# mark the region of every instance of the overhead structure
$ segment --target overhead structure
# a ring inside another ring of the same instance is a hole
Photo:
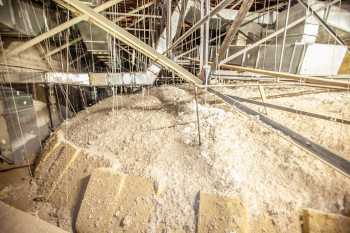
[[[71,27],[85,20],[88,20],[88,16],[84,15],[80,15],[46,32],[26,42],[14,49],[6,53],[6,56],[9,57],[17,55],[22,52],[30,48],[51,37],[58,33],[70,28]],[[103,11],[123,1],[124,0],[109,0],[109,1],[96,7],[93,11],[99,12]]]
[[[159,53],[154,49],[140,40],[136,37],[103,16],[94,11],[80,2],[76,0],[62,0],[70,5],[74,7],[83,14],[88,16],[90,21],[119,40],[145,55],[154,61],[163,66],[173,71],[179,75],[179,76],[187,81],[196,85],[200,85],[200,80],[188,71],[165,56]]]
[[[73,40],[53,50],[49,52],[45,55],[45,59],[46,58],[50,57],[67,48],[68,48],[73,45],[81,41],[83,39],[80,37],[78,38]]]
[[[224,58],[226,53],[228,49],[238,32],[240,27],[244,20],[246,16],[254,1],[255,0],[245,0],[247,1],[243,1],[243,2],[238,13],[229,29],[226,33],[225,39],[224,40],[219,50],[218,55],[218,62],[220,62]]]
[[[309,14],[302,17],[289,24],[265,37],[254,43],[249,45],[243,49],[231,55],[224,59],[219,62],[220,65],[225,64],[242,55],[249,51],[266,42],[272,39],[285,32],[285,30],[288,30],[304,22],[308,17],[312,16],[311,12]],[[314,11],[315,12],[316,12],[327,9],[327,8],[340,2],[340,0],[335,0],[333,1],[326,5],[328,6],[321,7]]]
[[[28,203],[28,211],[37,210],[41,218],[54,222],[66,231],[83,233],[108,232],[184,232],[211,233],[234,232],[289,232],[290,228],[300,230],[300,214],[293,210],[311,205],[326,207],[325,211],[350,212],[348,196],[350,188],[350,143],[350,74],[350,2],[337,0],[38,0],[0,0],[0,175],[15,169],[26,169],[30,175],[8,190],[10,179],[0,184],[0,194],[6,194],[6,202],[16,205]],[[16,215],[4,224],[10,229],[21,226],[21,232],[33,233],[37,225],[58,233],[62,230],[19,213],[0,202],[0,211]],[[327,233],[340,233],[339,222],[349,223],[340,228],[348,233],[350,220],[331,215],[333,221]],[[305,217],[307,228],[324,229],[324,223]],[[244,202],[236,197],[215,194],[234,193],[244,198]],[[311,196],[322,188],[316,200]],[[24,195],[11,195],[24,189]],[[138,176],[119,173],[123,170]],[[36,196],[46,203],[37,203]],[[321,215],[313,215],[324,221]],[[265,182],[267,176],[272,182]]]
[[[125,14],[121,17],[119,17],[114,21],[117,22],[121,21],[127,18],[127,16],[130,16],[139,12],[140,11],[145,9],[155,4],[156,2],[156,0],[152,0],[154,1],[151,1],[147,3],[142,5],[143,6],[137,7],[138,8],[132,10],[127,13],[123,13]],[[145,14],[140,14],[141,17],[149,17],[144,15]],[[155,16],[153,15],[152,15],[153,17]]]
[[[345,46],[346,44],[337,34],[324,20],[320,17],[318,13],[311,8],[304,0],[298,0],[298,1],[306,10],[311,12],[312,14],[317,20],[326,30],[339,44]],[[350,50],[348,47],[348,51],[350,52]]]
[[[233,2],[233,0],[223,0],[211,11],[206,15],[199,20],[199,21],[183,34],[174,42],[172,44],[164,53],[166,53],[170,50],[174,48],[181,42],[190,35],[198,29],[204,23],[211,17],[215,15],[221,10],[228,6],[229,4]],[[241,0],[235,5],[239,5],[242,1],[243,0]]]
[[[232,65],[222,64],[221,67],[227,69],[242,72],[252,72],[250,73],[260,74],[272,77],[277,77],[290,79],[302,82],[314,84],[318,84],[327,85],[331,88],[332,87],[338,87],[343,88],[346,90],[350,90],[350,80],[348,81],[341,81],[324,78],[320,78],[301,75],[282,72],[271,71],[267,70],[253,68],[234,65]]]
[[[44,57],[49,66],[58,60],[55,70],[75,71],[74,67],[83,72],[108,74],[106,85],[152,85],[157,78],[176,75],[187,81],[201,85],[204,71],[215,78],[225,72],[219,69],[226,64],[285,73],[299,74],[304,76],[328,76],[337,74],[345,56],[346,38],[343,33],[348,33],[336,29],[346,29],[348,16],[346,10],[340,11],[340,6],[333,7],[341,0],[334,0],[328,3],[316,1],[269,0],[269,5],[253,0],[244,1],[223,0],[216,2],[209,0],[193,1],[195,0],[172,1],[165,5],[156,0],[147,0],[142,3],[126,2],[121,0],[83,1],[52,0],[58,4],[49,4],[45,11],[52,10],[59,5],[57,9],[62,17],[55,20],[52,16],[46,16],[51,23],[38,31],[45,32],[26,41],[22,37],[17,40],[16,45],[5,46],[4,59],[10,61],[14,66],[23,56],[15,56],[30,49],[39,51],[40,60]],[[325,55],[319,70],[314,60],[318,52]],[[335,41],[326,42],[330,37],[318,28],[322,25]],[[335,23],[334,12],[341,12],[341,21]],[[54,36],[58,33],[66,33],[70,36],[63,35]],[[199,59],[200,63],[192,62],[191,59]],[[64,49],[60,56],[53,56]],[[83,40],[76,47],[72,45]],[[6,16],[6,26],[10,25]],[[205,74],[205,80],[211,79]],[[50,29],[54,25],[59,25]]]

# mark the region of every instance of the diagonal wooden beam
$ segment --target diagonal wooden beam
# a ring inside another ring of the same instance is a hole
[[[312,14],[317,20],[325,29],[338,43],[344,46],[348,46],[346,44],[337,34],[319,15],[319,14],[310,7],[306,2],[302,0],[298,0],[298,1],[306,10],[311,12]],[[349,48],[347,48],[348,50],[348,52],[350,52]]]
[[[311,76],[307,76],[282,72],[278,72],[260,69],[253,68],[234,65],[232,65],[222,64],[221,67],[227,69],[235,71],[244,72],[249,72],[257,74],[260,74],[273,77],[277,77],[291,79],[298,81],[302,81],[306,83],[316,84],[327,85],[331,86],[344,88],[348,90],[350,90],[350,82],[334,80],[325,78],[320,78]]]
[[[234,20],[232,24],[227,32],[226,36],[219,50],[217,63],[224,59],[227,50],[232,42],[234,38],[237,34],[239,29],[251,7],[254,1],[255,0],[244,0],[242,4],[237,15]]]
[[[152,0],[154,1],[151,1],[143,5],[132,10],[127,13],[129,14],[134,14],[138,12],[151,6],[156,3],[157,0]],[[121,16],[123,17],[119,17],[114,21],[117,22],[121,21],[127,18],[127,16]]]
[[[247,67],[235,65],[221,64],[220,67],[229,70],[241,72],[248,72],[252,73],[265,75],[271,77],[277,77],[289,79],[303,82],[308,83],[315,85],[323,85],[323,86],[327,85],[329,89],[330,88],[333,87],[338,89],[339,88],[347,90],[350,90],[350,81],[341,81],[332,79],[315,77],[289,73],[285,72],[279,72],[261,69]],[[194,62],[199,64],[200,60],[193,58],[185,57],[186,59]],[[213,62],[209,62],[209,64],[213,64]]]
[[[223,9],[235,0],[224,0],[218,4],[210,13],[206,15],[202,18],[196,23],[188,30],[175,41],[163,54],[165,54],[169,52],[170,50],[174,48],[181,42],[194,32],[204,23]],[[241,3],[244,0],[240,0],[239,2],[235,4],[235,6]]]
[[[350,120],[345,119],[337,118],[333,116],[329,116],[325,115],[302,110],[275,104],[267,103],[264,101],[258,101],[250,99],[230,95],[230,97],[240,102],[243,102],[256,105],[278,110],[302,115],[311,117],[339,123],[350,125]]]
[[[153,0],[155,1],[150,2],[147,4],[145,4],[145,5],[135,9],[129,12],[138,12],[154,4],[154,2],[155,4],[157,0]],[[147,18],[144,17],[142,17],[138,19],[133,21],[130,25],[127,26],[131,27],[135,26],[138,23],[144,20],[145,19]],[[118,23],[118,20],[117,21]]]
[[[242,27],[262,17],[266,17],[264,16],[266,15],[287,5],[288,5],[288,2],[281,2],[273,6],[266,6],[263,8],[254,12],[254,13],[248,15],[245,19],[241,26]]]
[[[84,52],[86,53],[84,53],[77,57],[69,63],[69,65],[73,65],[74,64],[87,55],[89,53]]]
[[[82,38],[79,38],[59,47],[45,55],[45,58],[47,58],[72,45],[82,40]],[[135,15],[135,13],[152,5],[157,1],[155,0],[133,10],[128,13],[124,13],[124,15],[116,19],[116,22],[123,20],[126,16],[131,15]],[[63,6],[77,14],[78,13],[76,9],[68,5],[60,0],[55,0],[53,1],[59,2],[60,5]],[[135,29],[130,29],[133,30]],[[143,14],[142,16],[144,16]]]
[[[53,50],[47,53],[44,57],[45,58],[51,57],[53,55],[61,51],[61,50],[65,49],[78,42],[82,40],[82,37],[80,37],[78,38],[73,40]]]
[[[123,16],[116,19],[118,20],[123,17],[123,18],[126,17],[137,17],[154,18],[160,19],[163,17],[159,15],[148,14],[144,14],[130,13],[114,12],[106,12],[105,15],[112,16]]]
[[[7,58],[13,56],[17,55],[22,52],[47,39],[62,31],[63,31],[85,20],[88,20],[88,16],[84,15],[83,15],[76,17],[64,23],[59,25],[52,29],[28,41],[22,44],[13,50],[7,52],[5,55]],[[105,10],[123,1],[124,0],[111,0],[107,2],[98,6],[93,10],[96,12],[100,12]]]
[[[94,11],[77,0],[61,0],[74,7],[83,14],[88,16],[91,22],[111,35],[122,42],[128,45],[134,49],[140,52],[152,60],[161,65],[173,71],[179,75],[183,79],[196,85],[200,85],[201,81],[195,76],[184,68],[165,56],[160,54],[153,48],[143,42],[133,35],[129,33],[122,28],[117,25],[100,14]]]
[[[74,16],[79,16],[78,11],[72,7],[66,4],[60,0],[54,0],[55,2],[60,8],[69,10]]]
[[[227,63],[240,56],[260,45],[268,41],[282,33],[286,30],[288,30],[304,22],[307,18],[311,16],[312,15],[308,14],[307,15],[297,19],[293,22],[280,29],[260,40],[254,43],[249,45],[243,49],[231,55],[218,63],[221,65]],[[317,12],[326,9],[331,6],[336,4],[340,2],[342,0],[333,0],[333,1],[327,4],[327,5],[316,10],[314,11]]]

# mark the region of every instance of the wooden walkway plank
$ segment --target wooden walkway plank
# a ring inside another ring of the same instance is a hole
[[[112,232],[146,232],[148,228],[151,213],[154,208],[153,198],[155,197],[154,184],[146,178],[121,174],[110,168],[99,168],[94,170],[90,178],[78,215],[76,227],[79,233]]]
[[[0,232],[7,233],[69,233],[36,217],[24,212],[14,208],[0,201]]]
[[[309,209],[305,209],[303,212],[303,233],[350,233],[350,218],[348,217],[336,214],[326,213],[320,211]]]
[[[223,197],[207,194],[200,191],[200,202],[199,207],[198,220],[197,233],[221,233],[225,232],[246,233],[248,232],[247,210],[242,203],[238,198],[227,197]]]

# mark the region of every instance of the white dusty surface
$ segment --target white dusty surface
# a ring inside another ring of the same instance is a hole
[[[350,213],[349,193],[350,181],[286,140],[277,133],[266,127],[261,126],[256,120],[242,115],[227,107],[199,104],[200,126],[202,145],[198,145],[195,105],[191,94],[187,91],[171,87],[161,87],[136,96],[119,97],[113,102],[119,104],[114,113],[111,111],[112,99],[106,100],[90,109],[89,114],[83,113],[70,122],[66,133],[68,138],[79,146],[88,148],[97,155],[106,157],[114,162],[115,169],[129,174],[149,177],[159,184],[162,194],[156,201],[157,206],[151,226],[162,224],[171,232],[175,230],[195,231],[195,217],[197,195],[200,190],[210,193],[240,197],[248,207],[252,232],[300,232],[299,210],[308,207],[338,213]],[[312,135],[313,127],[308,129]]]
[[[350,142],[350,125],[310,117],[276,110],[270,111],[271,118],[281,123],[288,122],[288,127],[304,135],[310,139],[324,146],[343,157],[350,160],[350,144],[345,142]],[[271,103],[296,109],[316,113],[320,112],[324,115],[336,118],[350,120],[350,93],[336,93],[323,93],[312,95],[301,96],[296,98],[281,98],[272,100]]]
[[[168,232],[195,232],[196,214],[198,207],[198,192],[202,191],[214,194],[240,197],[247,207],[249,215],[250,232],[271,232],[288,233],[301,232],[299,213],[302,208],[311,208],[350,215],[350,180],[327,166],[296,146],[268,127],[262,126],[258,120],[241,114],[207,94],[200,93],[199,115],[202,145],[198,145],[198,134],[196,120],[196,107],[191,90],[172,87],[162,87],[144,91],[139,95],[119,96],[115,99],[110,98],[80,113],[61,128],[65,130],[66,137],[75,144],[89,150],[91,155],[103,157],[111,161],[115,170],[129,174],[144,176],[153,179],[162,192],[155,200],[156,206],[150,225],[149,232],[156,232],[160,225],[165,226]],[[328,98],[338,100],[323,106],[322,110],[326,115],[332,111],[348,116],[349,96],[338,97],[340,93],[333,93]],[[343,148],[340,152],[348,154],[347,144],[349,140],[328,122],[322,121],[326,131],[333,129],[327,134],[318,134],[317,139],[327,141],[331,136]],[[284,99],[274,99],[275,103],[293,103],[295,108],[304,106],[308,110],[307,95]],[[289,126],[301,127],[302,132],[312,135],[319,133],[314,125],[300,124],[300,118],[293,118]],[[256,90],[240,88],[224,91],[244,97],[252,97],[260,95]],[[267,91],[267,95],[301,90],[289,89]],[[314,110],[319,109],[316,103],[324,103],[317,94],[310,99],[315,105]],[[291,116],[277,115],[270,116],[285,120]]]
[[[282,124],[286,124],[291,129],[305,136],[315,142],[323,146],[337,154],[349,160],[350,160],[350,144],[345,142],[350,142],[350,125],[316,118],[284,111],[267,108],[268,117]],[[298,110],[305,111],[313,113],[317,113],[339,119],[350,120],[350,92],[328,92],[323,90],[323,92],[315,94],[310,94],[299,96],[266,99],[266,103],[268,103],[291,108]],[[226,89],[224,93],[246,98],[256,97],[260,96],[258,89],[237,88],[239,89],[231,90]],[[243,103],[248,106],[262,113],[266,113],[264,107],[252,104]],[[265,92],[266,96],[272,96],[279,92],[274,89],[270,90],[265,88]],[[297,91],[293,90],[283,91],[286,92],[299,92],[304,90]],[[262,100],[257,98],[257,102]],[[316,92],[322,91],[322,90],[316,90]]]

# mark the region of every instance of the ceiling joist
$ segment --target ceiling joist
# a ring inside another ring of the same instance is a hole
[[[200,85],[201,81],[195,76],[184,68],[165,56],[160,54],[153,48],[143,42],[136,37],[117,25],[113,22],[107,19],[107,18],[88,7],[83,4],[77,0],[62,0],[67,4],[75,8],[80,12],[89,18],[92,23],[116,38],[117,39],[133,48],[148,57],[155,62],[167,68],[176,73],[182,78],[187,81],[196,85]]]
[[[5,53],[5,56],[8,57],[14,56],[26,50],[55,35],[56,34],[61,32],[85,20],[88,20],[88,16],[84,15],[80,15],[66,22],[61,24],[50,30],[26,42],[20,45],[14,49]],[[96,7],[93,11],[97,12],[101,12],[123,1],[124,0],[111,0],[107,2]]]

